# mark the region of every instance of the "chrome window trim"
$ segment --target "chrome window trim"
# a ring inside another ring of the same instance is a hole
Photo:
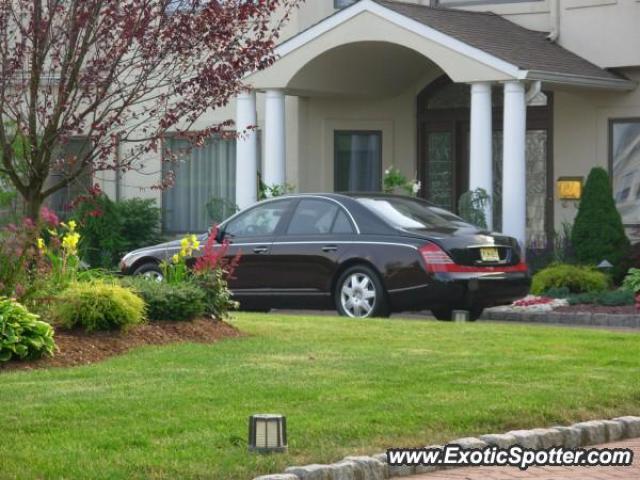
[[[348,208],[341,202],[333,198],[321,195],[307,194],[298,194],[296,195],[288,195],[262,200],[251,206],[237,213],[230,217],[221,224],[222,227],[226,227],[226,225],[242,214],[252,209],[268,203],[281,200],[295,199],[313,198],[327,200],[333,202],[340,206],[346,213],[354,226],[357,235],[361,234],[360,228]]]
[[[343,241],[339,240],[335,241],[328,239],[321,241],[283,241],[244,243],[230,243],[230,246],[249,246],[272,245],[293,245],[316,244],[334,244],[338,245],[345,244],[353,244],[376,245],[396,246],[403,247],[415,250],[419,250],[417,246],[408,244],[392,242],[361,241]]]

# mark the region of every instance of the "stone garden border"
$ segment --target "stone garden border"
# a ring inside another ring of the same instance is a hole
[[[528,322],[550,324],[563,324],[588,326],[636,328],[640,329],[640,314],[619,314],[580,312],[571,313],[567,312],[563,313],[550,311],[550,312],[499,311],[498,311],[487,309],[482,316],[480,320],[490,320],[516,322]]]
[[[448,444],[457,444],[465,448],[483,448],[487,446],[497,446],[503,448],[519,445],[525,448],[547,448],[556,447],[573,448],[619,441],[624,439],[640,437],[640,417],[626,416],[607,420],[597,420],[577,423],[567,427],[561,426],[528,430],[516,430],[501,434],[489,434],[478,437],[466,437],[453,440]],[[386,452],[370,456],[361,456],[345,457],[342,461],[327,465],[314,464],[287,468],[284,474],[274,474],[257,477],[253,480],[382,480],[394,477],[401,477],[434,471],[445,468],[440,466],[389,466],[386,462]],[[433,445],[426,448],[442,447]]]

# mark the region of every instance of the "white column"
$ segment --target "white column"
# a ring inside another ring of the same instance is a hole
[[[264,153],[263,182],[267,185],[283,185],[286,181],[286,153],[285,155],[286,142],[285,133],[286,129],[285,118],[285,94],[280,90],[267,90],[265,94],[265,117],[264,140]]]
[[[517,238],[524,252],[526,245],[526,165],[525,152],[526,130],[526,105],[524,84],[519,81],[507,81],[504,86],[503,169],[503,194],[502,198],[503,232],[508,235]]]
[[[257,202],[258,145],[257,140],[257,133],[255,128],[247,131],[248,127],[257,127],[256,100],[255,91],[240,93],[236,98],[236,130],[239,134],[236,144],[236,203],[240,209],[246,208]]]
[[[491,84],[487,82],[480,82],[471,84],[470,144],[469,190],[474,190],[480,188],[484,189],[493,199],[493,177],[492,142],[492,111]],[[493,229],[493,211],[490,204],[485,211],[488,229]]]

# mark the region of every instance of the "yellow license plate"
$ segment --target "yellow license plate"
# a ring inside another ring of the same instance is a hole
[[[497,248],[481,248],[480,251],[481,260],[484,262],[499,262],[500,260],[499,253]]]

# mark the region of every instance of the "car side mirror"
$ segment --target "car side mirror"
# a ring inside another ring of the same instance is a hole
[[[215,234],[215,239],[217,243],[221,243],[223,242],[225,237],[225,233],[224,229],[220,228],[218,228]]]

